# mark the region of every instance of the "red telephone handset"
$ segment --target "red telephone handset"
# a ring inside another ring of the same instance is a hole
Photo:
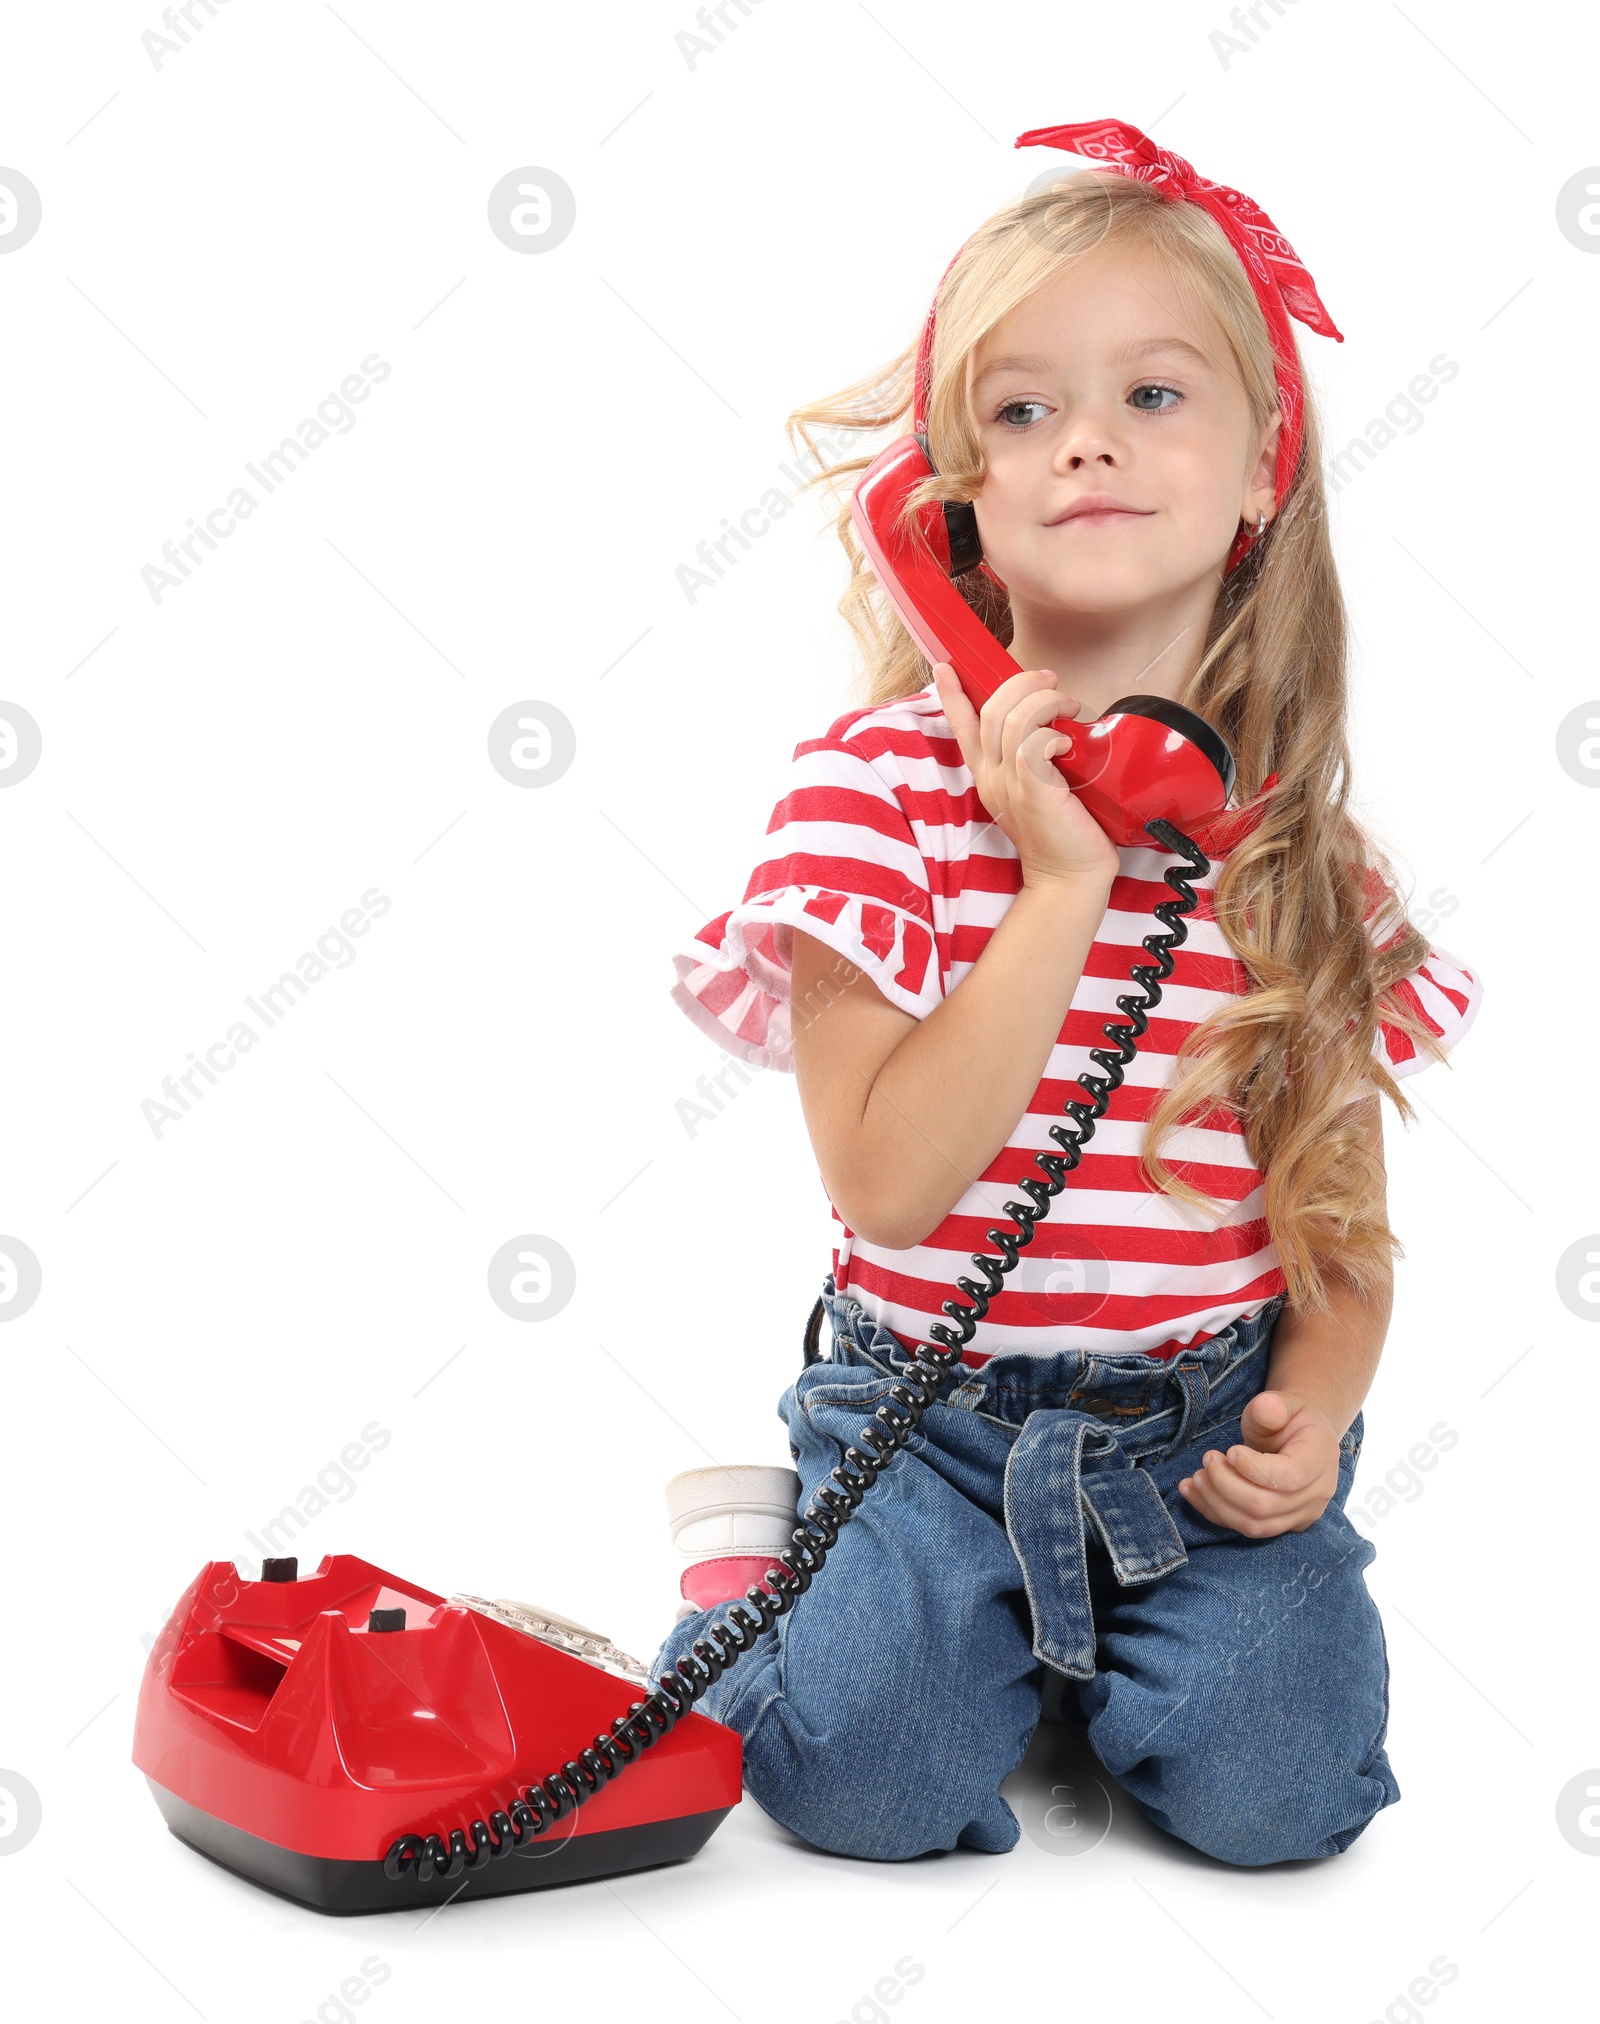
[[[982,560],[973,507],[932,503],[910,524],[902,519],[902,508],[914,487],[933,473],[924,437],[913,433],[890,444],[861,476],[854,493],[851,517],[874,573],[926,658],[951,663],[966,695],[978,707],[1020,667],[964,600],[952,579]],[[1059,718],[1052,727],[1074,741],[1054,759],[1072,789],[1111,840],[1120,845],[1147,843],[1146,824],[1159,817],[1186,831],[1224,811],[1235,780],[1235,762],[1223,738],[1198,715],[1165,698],[1135,695],[1122,698],[1090,724]],[[914,538],[913,523],[926,537],[926,547]]]

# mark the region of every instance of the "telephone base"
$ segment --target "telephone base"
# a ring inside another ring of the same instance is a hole
[[[205,1813],[146,1778],[171,1833],[191,1848],[253,1884],[320,1912],[344,1916],[405,1909],[555,1887],[693,1858],[731,1809],[723,1808],[610,1830],[573,1833],[557,1824],[524,1855],[513,1854],[453,1880],[391,1882],[380,1859],[369,1862],[318,1857],[283,1848]]]

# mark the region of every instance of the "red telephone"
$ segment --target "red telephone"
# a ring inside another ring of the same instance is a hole
[[[265,1560],[260,1581],[243,1580],[230,1562],[209,1563],[186,1591],[149,1654],[138,1705],[133,1753],[173,1834],[203,1854],[261,1886],[328,1913],[367,1912],[548,1887],[692,1857],[741,1795],[741,1738],[702,1714],[643,1716],[631,1679],[645,1670],[583,1626],[521,1605],[439,1595],[351,1556],[335,1555],[302,1580],[294,1557]],[[610,1732],[519,1798],[530,1769],[610,1721]],[[640,1768],[615,1794],[604,1789],[610,1777],[637,1758]]]
[[[852,520],[876,577],[928,661],[948,661],[975,707],[1020,667],[962,597],[953,580],[983,560],[973,505],[933,503],[907,517],[906,501],[916,485],[934,473],[921,426],[886,447],[863,474],[853,495]],[[1182,828],[1199,825],[1225,808],[1235,780],[1235,762],[1224,740],[1200,716],[1165,698],[1132,694],[1090,724],[1062,717],[1052,727],[1075,741],[1054,760],[1073,790],[1112,841],[1122,846],[1144,842],[1147,822],[1161,818]]]

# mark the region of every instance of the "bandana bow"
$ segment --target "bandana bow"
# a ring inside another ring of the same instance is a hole
[[[1280,511],[1297,468],[1303,436],[1303,394],[1289,322],[1291,315],[1320,334],[1344,341],[1320,299],[1311,276],[1284,235],[1248,196],[1201,176],[1185,159],[1157,146],[1135,127],[1113,119],[1034,129],[1016,138],[1014,146],[1052,146],[1081,155],[1093,163],[1151,184],[1166,200],[1198,203],[1215,219],[1240,259],[1265,317],[1273,345],[1279,403],[1282,419],[1276,468],[1275,501]],[[1230,571],[1249,549],[1255,537],[1242,529],[1225,566]]]

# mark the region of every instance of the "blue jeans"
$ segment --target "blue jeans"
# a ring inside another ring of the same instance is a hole
[[[1382,1623],[1362,1576],[1375,1550],[1343,1515],[1364,1430],[1361,1414],[1343,1438],[1336,1494],[1311,1528],[1257,1540],[1205,1520],[1175,1488],[1209,1450],[1239,1442],[1244,1404],[1263,1387],[1280,1299],[1181,1356],[1001,1353],[978,1370],[959,1370],[842,1530],[812,1588],[710,1688],[697,1706],[742,1735],[747,1789],[774,1819],[821,1850],[892,1861],[958,1846],[1003,1853],[1019,1840],[1019,1821],[997,1789],[1022,1760],[1039,1720],[1046,1666],[1067,1676],[1063,1712],[1082,1718],[1093,1752],[1156,1826],[1220,1860],[1245,1866],[1336,1854],[1400,1794],[1385,1752],[1389,1674]],[[829,1278],[823,1296],[833,1335],[830,1359],[808,1361],[780,1400],[806,1508],[910,1357]],[[727,1603],[682,1619],[657,1652],[652,1675],[671,1669],[728,1609]]]

